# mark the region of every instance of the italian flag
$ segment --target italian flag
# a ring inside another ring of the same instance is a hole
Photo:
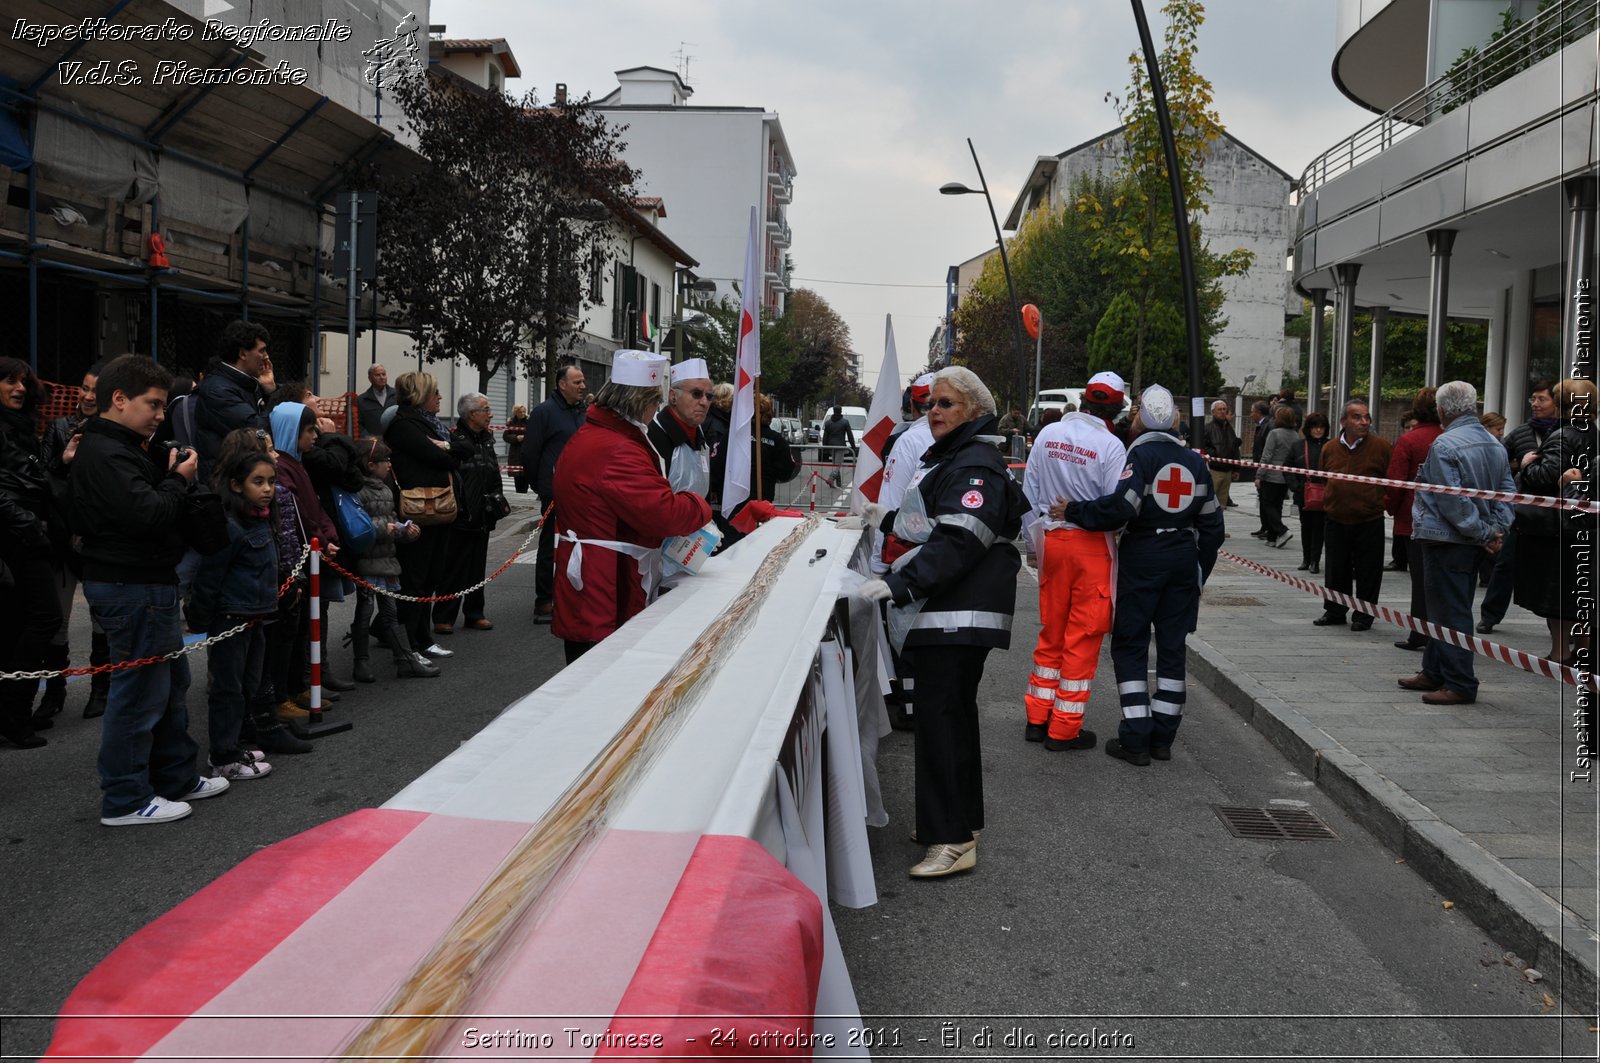
[[[641,334],[647,339],[653,342],[657,339],[657,326],[650,319],[648,307],[640,311]]]

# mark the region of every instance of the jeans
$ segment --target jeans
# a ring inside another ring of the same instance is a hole
[[[1436,625],[1468,634],[1472,631],[1472,609],[1481,547],[1477,545],[1423,541],[1424,577],[1429,620]],[[1446,688],[1474,698],[1478,688],[1471,651],[1453,646],[1436,639],[1430,639],[1423,653],[1422,670],[1425,675],[1443,682]]]
[[[257,623],[243,632],[214,644],[208,650],[208,731],[210,761],[214,766],[241,760],[239,741],[248,701],[257,699],[263,672],[266,640],[263,624]],[[213,635],[238,623],[238,618],[226,618],[217,623],[209,634]]]
[[[126,815],[146,805],[153,794],[179,800],[196,785],[198,744],[189,736],[186,697],[191,682],[188,658],[179,658],[112,673],[98,761],[102,795],[102,817]],[[82,586],[93,615],[106,634],[113,663],[166,654],[182,647],[183,639],[178,587],[174,584],[132,584],[85,581]]]
[[[1494,565],[1488,588],[1480,605],[1480,616],[1483,621],[1492,625],[1498,624],[1504,617],[1511,602],[1515,580],[1515,554],[1516,538],[1514,527],[1506,531],[1501,549],[1494,559]]]

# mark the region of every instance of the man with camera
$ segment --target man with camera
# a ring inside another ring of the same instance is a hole
[[[148,358],[126,355],[109,362],[95,384],[99,415],[87,422],[71,470],[71,521],[82,540],[84,594],[96,622],[105,631],[114,663],[158,658],[183,648],[183,624],[175,569],[185,550],[181,527],[198,460],[188,448],[146,450],[148,440],[162,422],[172,376]],[[97,764],[102,788],[102,823],[110,827],[165,822],[188,816],[191,801],[214,796],[228,789],[227,779],[199,777],[196,771],[197,744],[189,737],[186,702],[191,668],[182,656],[113,672]]]

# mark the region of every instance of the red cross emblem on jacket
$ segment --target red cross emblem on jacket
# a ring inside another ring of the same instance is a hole
[[[1172,463],[1163,467],[1153,483],[1153,492],[1157,502],[1164,511],[1175,513],[1181,511],[1194,493],[1195,483],[1189,471],[1181,464]]]

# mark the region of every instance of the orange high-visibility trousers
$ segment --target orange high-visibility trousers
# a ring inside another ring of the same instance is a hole
[[[1075,529],[1060,529],[1046,532],[1039,572],[1041,629],[1034,654],[1034,666],[1025,700],[1029,724],[1049,724],[1048,736],[1068,741],[1079,736],[1104,636],[1111,630],[1112,614],[1111,582],[1112,555],[1106,534]]]

